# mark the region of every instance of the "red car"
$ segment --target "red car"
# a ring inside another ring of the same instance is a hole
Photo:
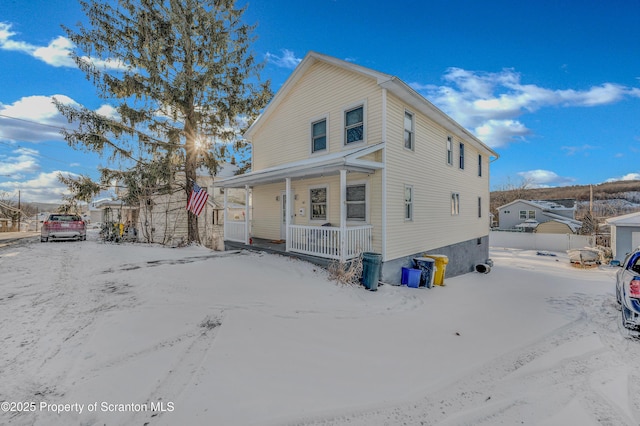
[[[86,240],[86,223],[82,220],[80,216],[71,214],[51,214],[43,224],[41,230],[41,242],[46,242],[49,240]]]

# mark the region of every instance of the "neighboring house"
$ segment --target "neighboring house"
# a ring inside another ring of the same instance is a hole
[[[620,216],[606,219],[605,223],[611,226],[611,246],[614,259],[619,260],[621,263],[625,258],[627,254],[640,245],[640,212]]]
[[[89,211],[89,217],[91,221],[98,219],[95,221],[104,224],[111,222],[115,223],[132,224],[136,223],[138,212],[138,207],[126,205],[122,200],[107,198],[92,201]]]
[[[155,195],[141,203],[138,224],[138,236],[140,241],[172,245],[178,245],[186,242],[188,237],[187,223],[188,219],[187,204],[187,196],[184,190],[177,187],[172,193]],[[236,165],[224,163],[219,167],[215,180],[205,168],[197,170],[197,184],[209,193],[207,204],[198,218],[199,233],[202,244],[213,249],[223,249],[222,244],[224,197],[222,189],[215,186],[215,181],[220,178],[233,176],[238,169]],[[236,192],[237,196],[231,195],[234,203],[227,206],[230,217],[244,218],[244,190],[240,193]],[[184,184],[184,174],[182,180]]]
[[[225,240],[248,244],[254,238],[285,242],[285,251],[331,259],[349,260],[361,252],[373,251],[382,254],[382,282],[400,283],[401,267],[411,266],[413,258],[427,252],[448,255],[447,277],[473,271],[476,264],[486,262],[488,256],[490,159],[499,157],[496,153],[398,78],[312,51],[305,57],[244,136],[252,143],[252,172],[219,182],[224,188],[243,188],[252,194],[252,207],[247,206],[248,221],[225,228]]]
[[[551,201],[537,200],[525,200],[519,199],[498,208],[499,216],[499,230],[526,230],[538,232],[542,232],[557,233],[561,229],[565,230],[569,229],[568,233],[576,233],[583,224],[575,219],[576,207],[575,200],[555,200]],[[554,220],[555,225],[545,225],[539,230],[540,225]]]

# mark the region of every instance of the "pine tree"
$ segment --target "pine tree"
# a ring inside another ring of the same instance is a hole
[[[176,171],[184,172],[186,183],[184,190],[187,196],[191,193],[198,168],[205,165],[214,174],[222,142],[241,144],[238,134],[255,119],[272,95],[269,81],[261,83],[259,77],[260,67],[250,49],[255,28],[241,21],[246,8],[236,8],[233,0],[79,0],[88,20],[88,27],[78,23],[77,31],[63,27],[76,49],[73,55],[76,63],[94,85],[100,97],[115,103],[115,113],[108,116],[80,107],[56,103],[59,111],[78,126],[75,130],[62,132],[70,146],[109,155],[109,159],[127,166],[162,162],[161,158],[171,158]],[[188,242],[199,242],[197,216],[188,212]]]

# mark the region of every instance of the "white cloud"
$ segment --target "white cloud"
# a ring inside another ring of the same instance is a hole
[[[518,118],[546,107],[590,107],[615,103],[629,96],[639,97],[640,89],[627,87],[611,83],[606,83],[583,90],[555,90],[528,84],[522,84],[520,74],[511,69],[504,69],[500,72],[493,73],[470,71],[459,68],[449,68],[443,77],[446,85],[440,86],[411,83],[411,87],[424,93],[430,100],[462,125],[472,131],[482,140],[492,147],[499,147],[533,134]]]
[[[12,24],[0,21],[0,49],[22,52],[42,61],[54,67],[69,67],[74,68],[77,66],[73,59],[71,54],[75,47],[74,42],[63,36],[59,36],[51,41],[47,46],[38,46],[22,41],[17,41],[12,38],[18,34],[11,30]],[[90,58],[83,55],[82,60],[91,63],[98,68],[118,70],[126,70],[131,69],[119,60]]]
[[[54,98],[65,105],[80,106],[77,102],[67,96],[66,95],[43,96],[39,95],[24,97],[11,104],[0,104],[0,140],[13,141],[41,142],[55,140],[63,140],[59,131],[63,128],[70,128],[71,126],[66,118],[59,113],[53,102]],[[111,118],[116,110],[108,105],[102,105],[97,112]]]
[[[566,152],[568,156],[572,156],[578,153],[584,153],[585,156],[588,156],[591,150],[592,151],[598,149],[598,147],[586,144],[585,145],[579,146],[563,146],[562,145],[561,150],[566,151]]]
[[[297,58],[293,52],[287,49],[282,49],[282,56],[275,55],[269,52],[266,55],[266,60],[271,63],[277,66],[290,69],[294,69],[301,61],[301,58]]]
[[[575,181],[575,179],[568,177],[563,177],[558,175],[552,171],[537,169],[518,173],[526,182],[528,186],[534,188],[545,187],[562,186],[567,185]]]
[[[63,195],[68,194],[68,190],[66,186],[58,181],[58,173],[75,177],[79,175],[65,171],[53,171],[48,173],[41,173],[32,179],[24,181],[20,181],[0,182],[0,190],[15,194],[19,189],[23,201],[28,202],[57,203],[61,203]]]
[[[611,178],[606,180],[606,182],[624,181],[639,180],[640,180],[640,173],[629,173],[621,177]]]
[[[8,176],[13,179],[23,179],[25,173],[32,173],[37,172],[40,168],[37,158],[39,154],[36,150],[25,148],[17,148],[11,152],[11,155],[4,155],[0,154],[0,175],[4,176]]]

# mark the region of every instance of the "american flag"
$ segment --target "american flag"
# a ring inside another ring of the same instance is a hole
[[[194,215],[199,216],[203,209],[208,199],[208,195],[207,191],[202,189],[198,184],[194,182],[193,189],[188,202],[187,206],[187,210],[193,213]]]

